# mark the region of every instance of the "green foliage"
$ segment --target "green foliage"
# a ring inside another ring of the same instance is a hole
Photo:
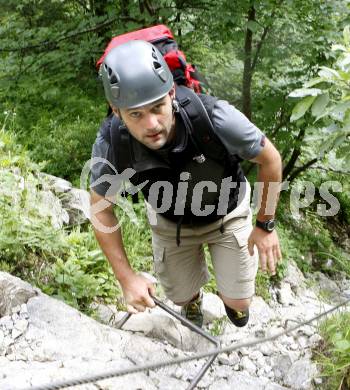
[[[335,244],[332,238],[332,232],[328,229],[327,220],[321,218],[311,206],[301,210],[299,219],[294,218],[291,213],[289,207],[289,197],[284,195],[280,201],[277,217],[279,222],[279,226],[278,230],[283,256],[286,262],[293,259],[304,273],[312,272],[314,270],[320,270],[330,274],[335,274],[338,272],[343,272],[349,276],[350,274],[350,269],[348,265],[348,255],[345,250]]]
[[[342,44],[333,45],[331,51],[336,60],[333,67],[320,66],[317,77],[305,82],[303,88],[295,90],[289,96],[293,98],[304,98],[297,103],[292,112],[291,121],[295,121],[299,120],[308,114],[313,118],[313,124],[308,129],[307,142],[312,143],[313,154],[320,160],[331,150],[336,152],[336,157],[343,160],[345,168],[350,164],[350,91],[348,83],[350,79],[350,44],[348,39],[349,33],[349,25],[344,30]]]
[[[65,250],[64,231],[57,229],[54,211],[55,206],[52,202],[51,193],[40,190],[42,184],[37,175],[38,166],[31,161],[25,151],[15,143],[14,137],[3,129],[0,133],[0,180],[2,184],[0,188],[0,254],[2,261],[11,264],[16,264],[16,270],[25,271],[25,257],[28,261],[36,255],[49,260],[53,259]]]
[[[99,299],[109,302],[115,302],[120,293],[112,270],[98,246],[91,228],[86,231],[81,231],[78,227],[69,232],[58,225],[55,216],[60,207],[56,198],[45,186],[44,182],[40,175],[39,166],[32,162],[27,152],[16,143],[16,139],[12,133],[3,128],[0,132],[0,213],[0,269],[14,274],[42,288],[44,292],[64,300],[69,304],[89,313],[91,303]]]
[[[223,332],[227,323],[229,323],[228,317],[225,314],[225,316],[218,318],[217,318],[210,323],[209,326],[209,331],[212,336],[216,337],[222,335]]]
[[[114,303],[121,293],[112,270],[98,246],[91,229],[86,232],[82,232],[78,229],[74,229],[66,238],[69,249],[65,255],[65,259],[58,259],[51,267],[47,269],[44,282],[39,282],[39,285],[45,293],[52,295],[81,310],[87,312],[91,312],[90,305],[97,300],[102,300],[106,303]]]
[[[148,272],[152,274],[154,273],[153,266],[153,258],[151,242],[151,231],[148,223],[145,209],[141,194],[140,194],[140,202],[133,205],[136,219],[133,221],[124,213],[122,209],[118,208],[116,210],[121,227],[124,245],[128,254],[129,260],[134,270],[138,272]]]
[[[334,315],[322,323],[320,327],[320,332],[325,341],[317,351],[315,351],[315,357],[317,362],[321,367],[321,375],[326,378],[325,390],[342,389],[350,388],[350,313],[345,312]]]

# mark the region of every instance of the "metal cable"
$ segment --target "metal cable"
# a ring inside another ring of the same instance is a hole
[[[56,390],[72,386],[94,382],[114,377],[137,373],[143,371],[151,370],[175,364],[179,364],[208,357],[226,352],[231,352],[244,347],[250,347],[272,341],[284,335],[286,335],[302,327],[322,318],[339,309],[340,307],[345,306],[350,303],[350,297],[344,301],[330,309],[321,313],[318,315],[295,326],[268,337],[260,338],[256,338],[246,342],[240,343],[236,343],[234,346],[218,348],[208,352],[199,353],[186,357],[172,359],[160,362],[150,363],[119,370],[114,370],[95,375],[87,376],[75,379],[61,381],[48,385],[32,387],[22,390]]]

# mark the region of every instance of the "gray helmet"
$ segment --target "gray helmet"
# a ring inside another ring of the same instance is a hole
[[[112,106],[119,108],[133,108],[145,105],[157,100],[167,95],[173,85],[173,76],[166,62],[158,49],[148,42],[139,40],[134,40],[125,43],[112,49],[105,58],[100,68],[100,73],[103,82],[106,98]]]

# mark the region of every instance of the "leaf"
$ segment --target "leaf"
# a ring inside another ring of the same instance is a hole
[[[346,101],[341,103],[340,103],[333,107],[333,108],[329,113],[329,114],[334,120],[343,121],[347,110],[350,108],[350,101]]]
[[[350,32],[349,25],[348,25],[344,28],[343,32],[343,36],[345,44],[348,45],[350,44]]]
[[[339,70],[339,74],[343,80],[348,81],[350,80],[350,72],[343,71]],[[344,97],[343,100],[345,100]]]
[[[259,24],[256,22],[252,20],[248,21],[246,25],[248,29],[254,33],[258,31],[259,27]]]
[[[350,342],[344,339],[340,340],[339,340],[335,342],[335,345],[338,350],[346,352],[345,351],[349,349],[350,349]]]
[[[304,88],[309,88],[313,86],[322,82],[328,81],[325,78],[321,77],[316,77],[318,78],[314,78],[305,83],[304,84]]]
[[[288,95],[289,97],[298,98],[308,96],[316,96],[320,95],[323,91],[321,89],[311,88],[300,88],[302,89],[297,89],[293,91]]]
[[[306,112],[310,107],[316,98],[316,96],[308,96],[296,104],[296,105],[293,109],[292,114],[290,120],[292,122],[297,120],[304,116],[304,115]]]
[[[330,82],[335,80],[336,79],[340,79],[340,75],[339,74],[336,70],[323,66],[322,66],[320,71],[318,73],[319,76],[326,79],[325,81],[326,81]]]
[[[328,93],[324,93],[326,94],[319,95],[315,100],[312,106],[312,110],[311,111],[313,116],[318,117],[323,113],[329,101],[329,97]]]
[[[346,47],[343,45],[339,44],[336,44],[332,45],[332,51],[336,51],[339,50],[345,52],[347,51]]]
[[[346,53],[348,54],[344,54],[341,59],[337,62],[337,64],[344,72],[345,70],[345,75],[348,75],[347,72],[346,72],[349,66],[350,62],[350,54]],[[339,71],[340,78],[342,76]]]

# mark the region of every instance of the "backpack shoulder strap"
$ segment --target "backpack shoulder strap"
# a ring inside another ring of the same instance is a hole
[[[112,113],[113,114],[109,115],[101,127],[100,132],[102,136],[110,145],[112,151],[111,155],[113,159],[111,162],[119,173],[123,171],[130,166],[131,159],[130,140],[130,135],[126,128],[116,116]]]
[[[218,99],[208,95],[198,95],[190,89],[182,86],[176,86],[176,97],[180,106],[180,114],[182,108],[185,112],[185,115],[181,115],[185,125],[190,127],[189,131],[191,132],[197,142],[199,147],[204,154],[217,160],[226,156],[226,149],[219,138],[215,133],[214,127],[211,118],[215,103]]]

